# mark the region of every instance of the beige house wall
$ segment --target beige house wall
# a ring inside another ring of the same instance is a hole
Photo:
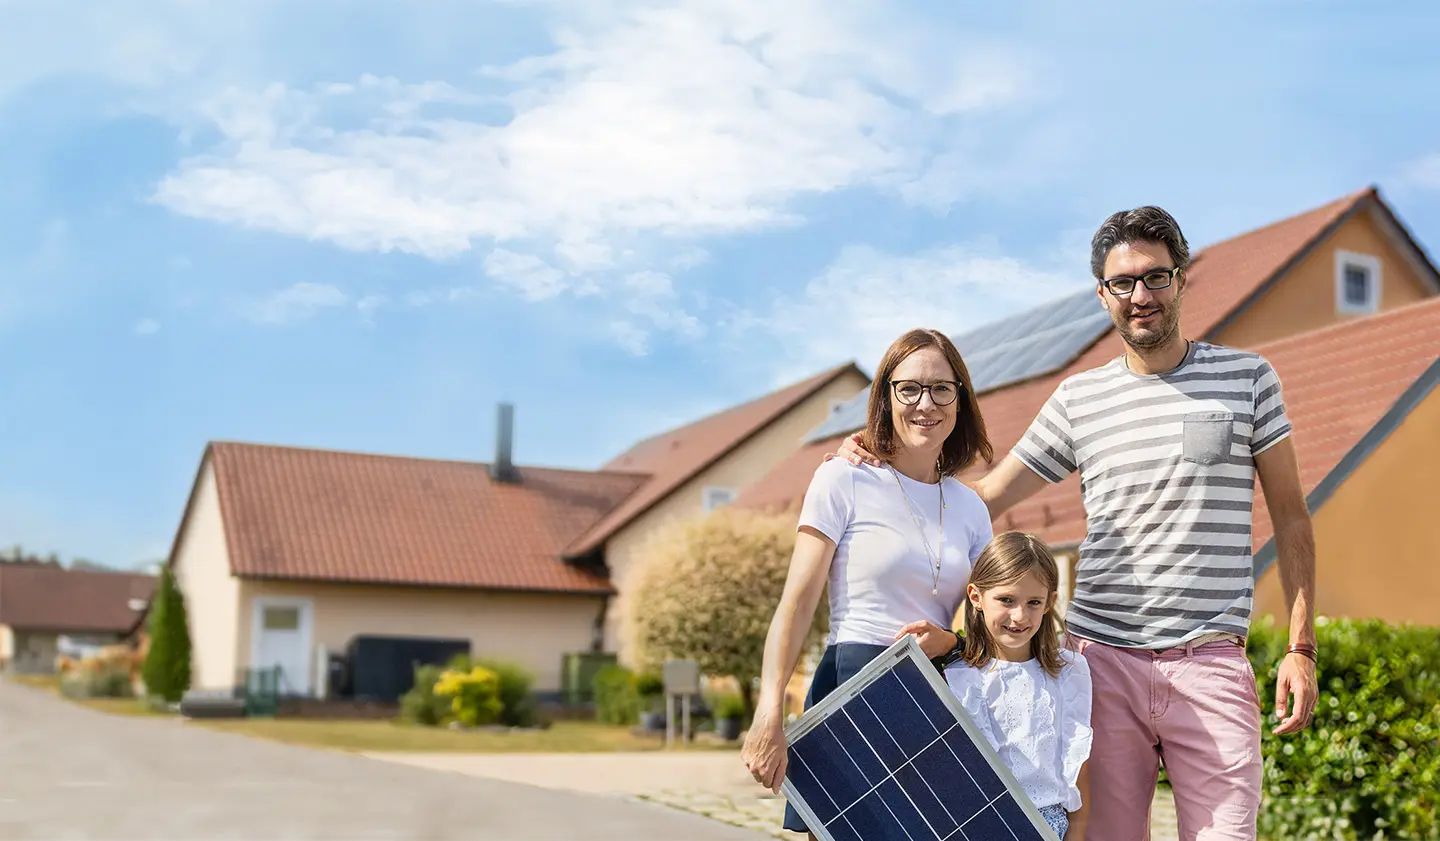
[[[238,680],[237,637],[239,610],[239,582],[230,575],[230,565],[213,466],[207,458],[199,476],[173,559],[173,570],[177,584],[185,598],[192,645],[192,685],[201,689],[222,689],[234,686]]]
[[[617,595],[605,621],[605,649],[616,653],[622,663],[632,664],[626,637],[626,611],[631,609],[625,598],[629,577],[646,541],[668,524],[679,519],[703,515],[705,487],[729,488],[736,493],[761,477],[801,445],[803,437],[827,417],[834,403],[852,398],[869,384],[865,376],[851,371],[833,381],[708,468],[695,476],[620,530],[605,545],[605,557]]]
[[[1351,217],[1212,339],[1217,343],[1241,349],[1364,316],[1340,311],[1336,301],[1337,250],[1378,258],[1380,266],[1378,311],[1388,311],[1435,295],[1424,283],[1408,250],[1403,250],[1371,212],[1360,212]]]
[[[242,668],[252,662],[257,600],[270,597],[307,600],[310,613],[309,667],[312,693],[320,689],[316,683],[322,645],[330,654],[342,654],[350,640],[358,635],[420,636],[470,639],[472,655],[506,660],[519,664],[533,673],[535,691],[548,692],[560,690],[562,658],[565,653],[589,651],[604,601],[602,596],[517,593],[373,585],[245,580],[239,583],[238,653]]]
[[[1440,602],[1432,596],[1440,591],[1440,571],[1432,526],[1436,499],[1440,499],[1440,434],[1440,391],[1432,391],[1313,515],[1316,549],[1316,615],[1323,616],[1377,619],[1390,623],[1410,623],[1440,628]],[[1261,578],[1256,590],[1254,612],[1257,617],[1272,615],[1280,626],[1289,625],[1277,561]]]

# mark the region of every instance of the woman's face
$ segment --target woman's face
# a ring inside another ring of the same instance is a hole
[[[933,452],[937,457],[943,444],[955,426],[960,392],[958,378],[939,348],[926,347],[911,354],[898,365],[890,378],[891,412],[898,446],[913,452]]]

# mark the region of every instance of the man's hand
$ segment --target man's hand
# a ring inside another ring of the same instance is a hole
[[[1287,655],[1280,665],[1277,681],[1275,699],[1276,705],[1275,714],[1277,718],[1285,717],[1272,733],[1283,735],[1299,732],[1309,726],[1313,720],[1314,709],[1318,699],[1318,688],[1315,673],[1315,663],[1303,654],[1293,653]],[[1287,702],[1293,698],[1293,704],[1287,718],[1286,713]]]
[[[958,643],[958,637],[950,630],[942,628],[929,621],[923,620],[906,624],[895,637],[897,641],[910,633],[915,635],[922,651],[928,659],[934,659],[951,651]]]
[[[823,460],[827,461],[835,457],[843,458],[853,464],[867,463],[873,466],[880,466],[881,462],[861,445],[862,433],[857,432],[847,437],[837,453],[827,453]]]

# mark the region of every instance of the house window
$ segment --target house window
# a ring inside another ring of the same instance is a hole
[[[1336,307],[1338,312],[1346,314],[1373,314],[1379,310],[1381,275],[1381,265],[1379,259],[1371,255],[1345,251],[1337,251],[1335,272],[1336,278]]]
[[[703,491],[703,506],[706,513],[729,504],[736,497],[733,489],[718,487],[706,487]]]
[[[264,610],[263,621],[263,629],[269,631],[289,631],[298,630],[300,625],[300,612],[298,607],[266,606]]]

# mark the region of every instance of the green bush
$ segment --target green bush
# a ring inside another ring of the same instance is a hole
[[[173,703],[179,701],[191,684],[191,642],[188,631],[187,611],[183,595],[176,583],[172,572],[168,566],[163,568],[149,610],[150,645],[142,667],[142,675],[147,694]]]
[[[474,665],[480,666],[495,672],[499,679],[500,687],[499,691],[503,707],[499,723],[514,727],[527,727],[536,724],[538,720],[538,708],[531,690],[533,683],[533,677],[529,671],[517,664],[499,660],[482,659],[474,661]]]
[[[636,676],[628,669],[619,665],[608,665],[597,672],[594,682],[596,702],[596,717],[598,721],[611,724],[635,724],[645,703],[640,693]]]
[[[517,664],[497,660],[481,659],[473,660],[465,655],[457,655],[445,665],[423,665],[416,668],[414,686],[400,699],[400,716],[403,721],[426,726],[439,726],[454,720],[451,699],[437,694],[435,686],[447,670],[467,672],[478,666],[493,672],[498,676],[502,710],[497,723],[508,726],[527,727],[539,723],[540,716],[531,687],[534,680],[529,672]]]
[[[1317,620],[1319,697],[1313,724],[1300,734],[1277,736],[1270,732],[1276,722],[1268,714],[1262,728],[1263,792],[1258,834],[1269,839],[1440,839],[1440,629],[1387,625],[1378,621],[1330,620]],[[1248,653],[1255,670],[1263,709],[1271,713],[1278,668],[1288,639],[1284,630],[1257,621],[1249,639]]]
[[[400,701],[400,718],[409,723],[426,726],[438,726],[446,722],[450,714],[451,703],[449,699],[437,695],[433,689],[446,668],[436,665],[423,665],[415,668],[414,686],[403,695]]]
[[[434,688],[435,695],[451,700],[451,713],[455,721],[468,727],[492,724],[498,721],[504,709],[500,694],[500,678],[494,671],[475,665],[468,670],[446,669]]]
[[[74,671],[63,676],[60,685],[61,695],[72,698],[130,698],[134,696],[130,671],[123,664],[101,663],[90,667]]]

